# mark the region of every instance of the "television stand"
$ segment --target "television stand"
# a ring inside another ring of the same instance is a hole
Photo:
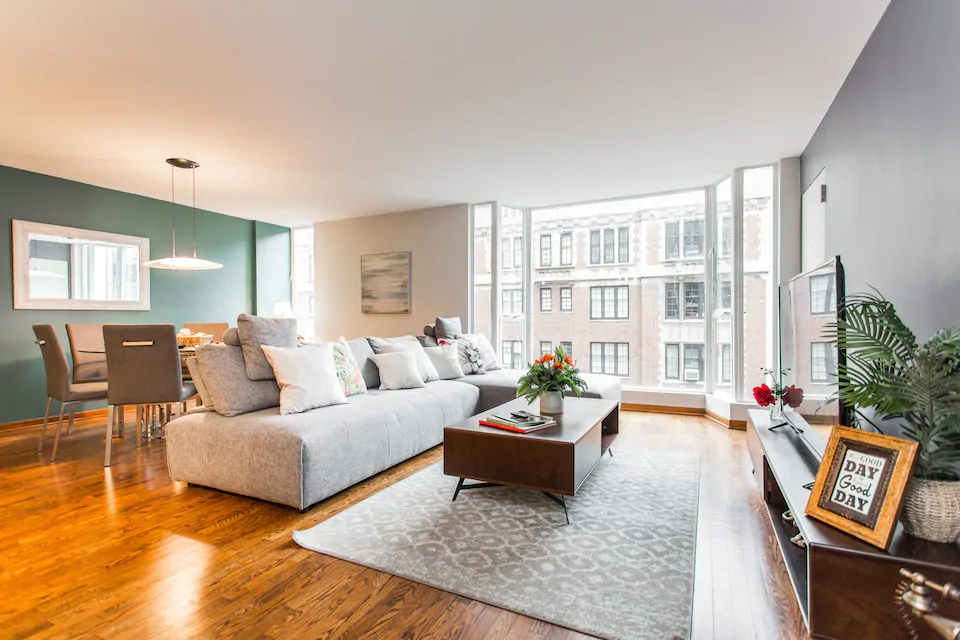
[[[797,414],[792,412],[789,419],[802,429],[809,446],[791,429],[774,429],[767,411],[750,410],[747,422],[747,445],[776,539],[807,629],[813,637],[840,640],[862,640],[872,638],[896,640],[910,640],[911,635],[894,600],[901,578],[899,571],[901,567],[920,572],[936,582],[960,583],[960,543],[939,544],[908,536],[898,524],[888,551],[884,551],[817,520],[807,517],[804,512],[819,464],[819,457],[810,447],[822,454],[826,442]],[[922,623],[915,626],[920,638],[936,638]],[[789,542],[800,530],[807,545],[804,549]],[[939,612],[952,617],[960,616],[960,609],[944,606]],[[785,522],[781,515],[790,510],[794,523]]]

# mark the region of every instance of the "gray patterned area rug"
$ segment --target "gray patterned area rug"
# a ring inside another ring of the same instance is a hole
[[[637,454],[615,447],[615,457],[605,456],[568,504],[571,524],[566,525],[562,508],[540,493],[510,488],[493,488],[462,491],[456,502],[450,502],[458,479],[443,475],[440,462],[393,485],[312,528],[294,533],[294,540],[303,547],[591,635],[613,639],[665,639],[690,635],[697,522],[699,461],[698,457]]]

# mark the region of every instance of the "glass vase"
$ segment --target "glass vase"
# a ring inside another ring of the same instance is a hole
[[[778,399],[769,406],[771,424],[775,425],[786,421],[785,420],[783,409],[783,404],[781,399]]]

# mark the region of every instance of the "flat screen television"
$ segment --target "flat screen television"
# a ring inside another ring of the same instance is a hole
[[[850,425],[849,415],[836,398],[838,387],[838,364],[845,363],[845,355],[826,335],[831,324],[835,323],[843,309],[845,293],[844,269],[839,256],[790,279],[785,285],[786,293],[780,291],[780,312],[781,320],[780,361],[785,372],[783,382],[787,387],[791,384],[803,389],[805,401],[799,411],[807,421],[813,423]]]

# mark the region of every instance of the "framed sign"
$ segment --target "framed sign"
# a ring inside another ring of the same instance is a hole
[[[884,550],[888,547],[898,518],[904,491],[911,474],[918,443],[903,439],[844,427],[835,427],[827,444],[805,512],[809,515]]]

